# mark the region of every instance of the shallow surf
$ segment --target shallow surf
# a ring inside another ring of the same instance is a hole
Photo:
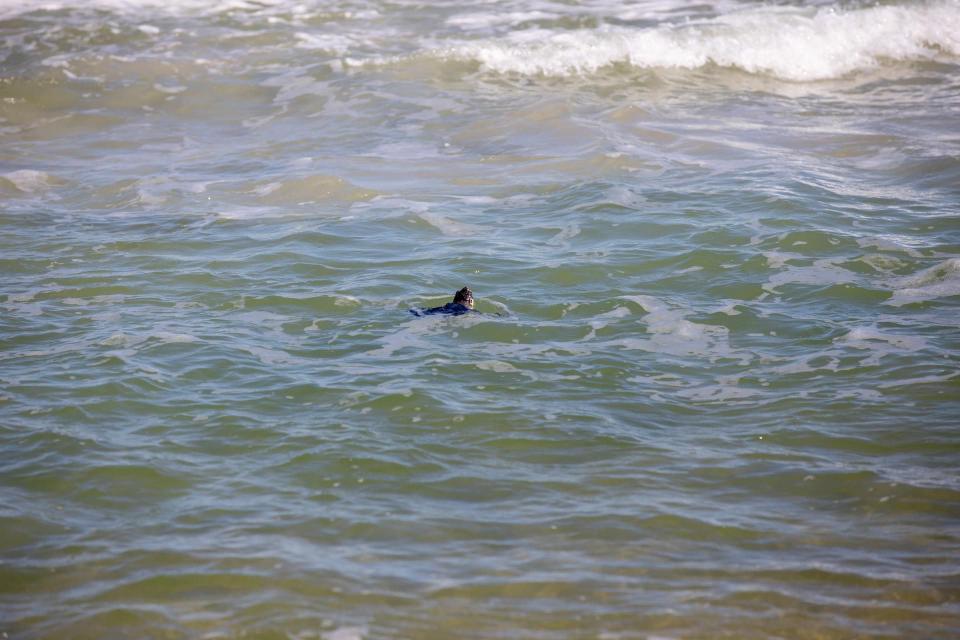
[[[960,143],[955,127],[960,81],[960,7],[956,2],[628,4],[610,1],[464,3],[96,0],[90,3],[0,2],[0,624],[10,637],[498,638],[945,637],[958,627],[958,360]],[[440,306],[468,284],[483,315],[413,318],[407,309]]]

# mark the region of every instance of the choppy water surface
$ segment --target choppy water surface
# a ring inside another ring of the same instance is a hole
[[[459,3],[99,0],[82,5],[3,0],[0,17],[0,630],[12,638],[230,637],[295,638],[949,638],[960,632],[960,311],[960,6],[957,2],[636,4],[608,0]],[[470,284],[485,315],[414,318],[406,309],[440,303]]]

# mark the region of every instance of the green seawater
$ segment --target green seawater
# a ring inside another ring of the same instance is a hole
[[[956,2],[761,6],[750,3],[519,2],[443,4],[392,2],[98,2],[85,6],[0,2],[0,633],[9,638],[567,639],[952,638],[960,632],[960,66]],[[462,286],[472,287],[480,315],[415,317],[409,309],[442,305]]]

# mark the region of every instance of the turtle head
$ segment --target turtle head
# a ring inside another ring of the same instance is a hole
[[[455,293],[453,304],[461,304],[469,309],[474,309],[474,300],[472,292],[468,287],[465,287]]]

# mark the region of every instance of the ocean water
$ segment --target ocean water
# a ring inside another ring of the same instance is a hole
[[[815,2],[551,0],[436,2],[405,0],[92,0],[84,3],[0,0],[0,632],[4,638],[578,639],[957,638],[960,626],[960,2]],[[407,309],[445,303],[462,286],[473,288],[481,315],[413,317]]]

